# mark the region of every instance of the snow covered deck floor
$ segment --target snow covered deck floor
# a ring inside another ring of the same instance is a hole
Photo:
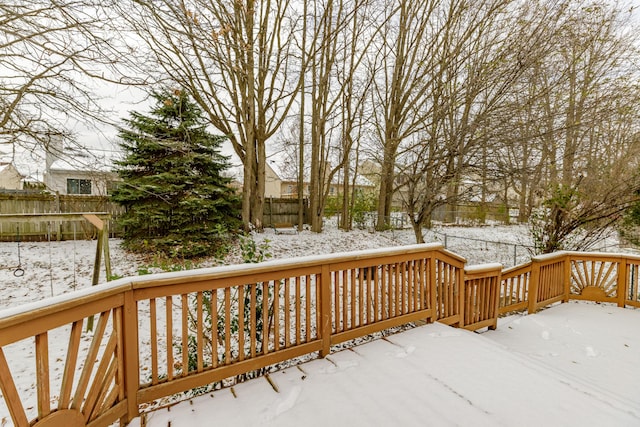
[[[433,426],[467,425],[480,426],[526,426],[557,425],[570,426],[640,426],[640,311],[604,305],[571,303],[553,307],[531,316],[514,316],[503,319],[496,330],[478,334],[437,324],[431,324],[375,341],[269,375],[278,393],[266,378],[260,378],[226,389],[147,414],[147,426],[225,426]],[[140,425],[137,418],[131,425]]]

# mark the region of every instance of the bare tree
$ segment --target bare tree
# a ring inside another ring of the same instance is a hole
[[[637,52],[633,42],[634,36],[625,22],[625,14],[613,6],[596,4],[586,1],[574,1],[563,4],[553,36],[552,49],[539,59],[513,94],[509,106],[510,116],[504,116],[503,147],[500,152],[507,155],[504,167],[519,198],[522,219],[533,209],[532,229],[540,251],[548,252],[560,249],[586,249],[610,226],[620,219],[621,213],[636,199],[637,179],[637,106],[639,101],[635,73],[629,66]]]
[[[318,232],[322,230],[323,212],[333,179],[342,171],[343,179],[349,179],[350,159],[355,142],[354,135],[366,98],[367,89],[370,79],[364,68],[372,37],[367,37],[376,31],[375,22],[370,16],[376,14],[371,1],[348,2],[340,0],[331,0],[323,2],[310,2],[310,15],[314,17],[313,24],[309,29],[309,44],[306,54],[308,69],[310,75],[309,112],[310,160],[310,201],[312,230]]]
[[[385,36],[380,62],[384,78],[377,79],[375,104],[385,115],[377,120],[379,140],[383,154],[381,161],[381,181],[378,205],[378,229],[384,228],[388,219],[398,173],[402,175],[399,184],[408,190],[400,194],[411,207],[417,239],[421,241],[421,228],[430,216],[430,212],[444,200],[452,202],[461,194],[460,183],[464,173],[475,158],[482,158],[477,150],[487,136],[478,130],[498,107],[499,101],[523,67],[522,61],[509,62],[519,51],[512,53],[503,41],[512,30],[504,21],[510,16],[511,0],[489,0],[478,2],[455,0],[450,2],[399,2],[398,23]],[[398,165],[398,155],[404,157]]]
[[[405,144],[398,157],[400,195],[411,220],[417,241],[423,242],[422,228],[430,223],[431,215],[437,206],[446,205],[453,206],[468,193],[475,189],[471,186],[462,184],[463,179],[480,179],[486,184],[488,163],[487,146],[489,137],[484,129],[501,107],[501,102],[508,90],[526,65],[524,61],[513,61],[513,57],[530,46],[514,43],[514,35],[518,35],[517,40],[529,40],[521,37],[524,28],[517,28],[519,14],[508,10],[501,11],[508,3],[488,2],[476,8],[462,8],[463,4],[448,10],[441,28],[434,33],[440,41],[431,56],[434,71],[430,74],[427,104],[430,109],[426,127],[412,136],[413,144]]]
[[[438,42],[429,31],[434,20],[439,1],[431,0],[417,2],[404,0],[388,4],[385,11],[386,24],[378,36],[375,56],[371,62],[371,66],[379,77],[375,79],[372,99],[377,136],[382,154],[379,160],[381,165],[377,229],[383,229],[387,226],[390,213],[395,173],[395,164],[398,150],[402,141],[423,128],[430,112],[427,103],[429,76],[433,69],[433,64],[429,59],[431,51],[429,47]]]
[[[187,2],[133,0],[129,2],[119,2],[115,5],[136,37],[132,39],[131,48],[141,60],[137,65],[138,70],[149,80],[166,85],[177,85],[187,91],[205,112],[211,125],[228,137],[243,166],[243,190],[242,215],[246,229],[251,224],[261,230],[264,200],[266,149],[267,142],[280,128],[294,102],[299,86],[299,63],[292,41],[298,23],[288,18],[295,5],[288,0],[258,1],[198,0]]]
[[[105,121],[106,114],[98,101],[100,96],[95,93],[93,79],[109,80],[117,56],[112,56],[111,43],[108,33],[104,32],[105,18],[98,1],[80,0],[44,2],[36,0],[5,0],[0,5],[0,144],[9,144],[14,153],[19,146],[30,150],[39,147],[48,148],[51,138],[64,137],[68,142],[73,140],[71,125],[78,121]]]
[[[306,88],[305,83],[307,58],[306,60],[307,40],[307,35],[308,27],[306,18],[308,14],[308,2],[303,2],[302,17],[302,26],[300,46],[301,63],[302,65],[299,76],[300,97],[299,116],[298,149],[297,195],[298,199],[298,231],[303,231],[304,215],[304,189],[305,175],[304,171],[305,159],[305,122]]]
[[[497,170],[499,164],[504,161],[503,154],[496,150],[496,142],[504,138],[499,124],[510,119],[513,114],[513,107],[510,103],[513,93],[524,106],[531,104],[531,98],[519,97],[520,83],[525,76],[536,73],[536,68],[549,52],[554,43],[559,20],[566,15],[564,2],[530,2],[522,3],[509,1],[501,2],[489,2],[492,7],[479,10],[490,12],[479,20],[472,35],[464,49],[462,73],[464,84],[447,85],[453,89],[445,93],[444,98],[457,100],[458,109],[444,115],[446,120],[444,141],[457,147],[457,158],[451,160],[453,177],[448,186],[447,193],[449,220],[456,215],[456,205],[460,198],[463,179],[471,180],[479,186],[479,204],[483,208],[488,193],[495,192],[496,183],[507,178]],[[502,193],[505,209],[508,205],[506,190]],[[529,96],[539,96],[536,92]]]
[[[351,229],[356,196],[360,158],[360,145],[367,132],[371,107],[368,99],[374,77],[365,61],[373,40],[373,34],[378,31],[377,27],[369,25],[375,23],[375,19],[370,18],[376,15],[371,12],[375,6],[375,2],[371,2],[369,7],[361,7],[352,17],[349,27],[346,31],[345,41],[343,48],[344,66],[340,68],[337,76],[338,84],[341,89],[341,143],[340,150],[342,157],[342,203],[340,228],[347,230]],[[364,44],[363,40],[371,40]]]

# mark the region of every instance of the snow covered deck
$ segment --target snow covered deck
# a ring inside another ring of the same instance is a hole
[[[260,426],[372,426],[376,425],[431,426],[468,425],[478,426],[513,425],[523,426],[562,425],[567,426],[640,425],[640,310],[619,308],[611,305],[574,302],[553,307],[532,315],[517,315],[501,319],[498,329],[479,334],[434,323],[372,342],[263,377],[146,414],[146,425],[174,427],[208,425]],[[131,425],[141,425],[138,417]]]

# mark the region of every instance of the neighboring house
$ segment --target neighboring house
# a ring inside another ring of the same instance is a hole
[[[0,189],[19,190],[23,189],[23,179],[25,178],[15,167],[12,163],[0,163]]]
[[[272,197],[291,198],[298,198],[298,178],[290,176],[288,178],[284,172],[276,172],[276,168],[274,164],[271,165],[267,164],[267,182],[270,176],[275,176],[272,180],[279,183],[279,195]],[[375,184],[359,174],[353,187],[357,191],[373,191],[375,188]],[[329,185],[329,197],[337,196],[343,192],[342,176],[337,174]],[[303,183],[303,189],[302,194],[304,198],[309,197],[309,182],[307,178]],[[265,192],[265,197],[269,197]]]
[[[298,179],[285,172],[278,167],[275,162],[272,161],[265,164],[265,198],[298,198]],[[232,186],[241,192],[242,190],[242,169],[238,166],[229,174],[233,179]],[[364,191],[366,190],[371,191],[375,189],[375,185],[365,178],[360,175],[356,182],[355,187],[356,191],[360,190]],[[341,176],[336,176],[329,187],[329,196],[336,196],[342,193]],[[307,178],[303,184],[303,190],[302,194],[304,198],[309,198],[309,183]]]
[[[265,166],[265,198],[278,198],[282,197],[282,181],[278,174],[271,165],[267,162]]]
[[[268,198],[272,197],[275,198],[280,198],[280,179],[271,167],[267,163],[265,173],[265,197]],[[243,169],[242,165],[234,165],[224,172],[225,176],[231,179],[229,186],[234,189],[239,195],[243,190]]]
[[[62,194],[85,195],[107,195],[114,182],[119,181],[118,175],[111,171],[112,165],[105,159],[94,156],[88,150],[82,151],[75,149],[63,149],[61,140],[52,138],[47,151],[46,160],[46,168],[44,174],[44,182],[48,190]]]
[[[281,186],[282,180],[272,166],[267,163],[265,169],[265,198],[281,198]],[[230,185],[233,189],[234,187],[239,194],[243,191],[243,169],[241,165],[236,165],[229,170],[228,174],[232,181]]]

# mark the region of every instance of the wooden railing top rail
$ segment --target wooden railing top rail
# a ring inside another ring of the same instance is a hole
[[[191,283],[260,274],[276,271],[283,271],[327,264],[334,264],[342,262],[382,258],[402,254],[408,254],[429,251],[436,251],[447,257],[464,264],[465,259],[443,249],[443,245],[438,243],[429,243],[377,249],[312,256],[299,257],[293,259],[273,260],[255,264],[243,264],[219,266],[194,270],[161,273],[123,278],[96,287],[88,288],[11,308],[0,310],[0,328],[5,328],[28,320],[53,314],[71,307],[96,301],[112,295],[132,290],[187,283]]]
[[[532,262],[542,265],[552,264],[558,262],[562,262],[568,256],[568,252],[561,251],[547,254],[543,254],[535,256],[531,258]]]
[[[115,281],[103,284],[99,286],[77,290],[73,292],[56,296],[54,297],[0,310],[0,330],[4,329],[17,324],[47,316],[86,304],[101,300],[111,296],[120,294],[132,288],[132,278],[123,278]]]
[[[544,262],[560,260],[567,257],[586,259],[593,259],[597,258],[604,259],[618,259],[622,258],[636,261],[640,261],[640,255],[627,253],[607,252],[591,252],[569,251],[560,251],[555,253],[537,255],[532,257],[532,261],[540,262]]]
[[[504,269],[503,269],[502,273],[503,277],[506,276],[512,276],[520,274],[523,271],[525,271],[531,268],[532,262],[530,261],[525,263],[514,266]]]
[[[441,254],[441,259],[449,262],[453,265],[455,265],[461,268],[466,264],[467,260],[463,257],[444,248],[442,248],[437,251]]]
[[[636,261],[640,261],[640,255],[626,253],[606,252],[580,252],[573,251],[565,253],[571,258],[574,258],[586,260],[591,260],[595,259],[602,260],[623,259]]]
[[[466,267],[464,268],[465,274],[470,275],[478,275],[489,272],[494,272],[498,270],[502,271],[502,264],[498,263],[488,263],[484,264],[480,264]]]
[[[140,289],[169,283],[173,284],[190,283],[215,279],[225,279],[247,275],[290,270],[327,264],[333,264],[381,258],[389,256],[409,254],[430,251],[437,251],[449,256],[454,255],[443,249],[443,245],[438,243],[408,245],[390,248],[380,248],[376,249],[299,257],[287,259],[265,261],[257,264],[241,264],[220,266],[195,270],[165,273],[135,277],[132,284],[134,289]],[[456,260],[464,262],[464,258],[455,255]]]

